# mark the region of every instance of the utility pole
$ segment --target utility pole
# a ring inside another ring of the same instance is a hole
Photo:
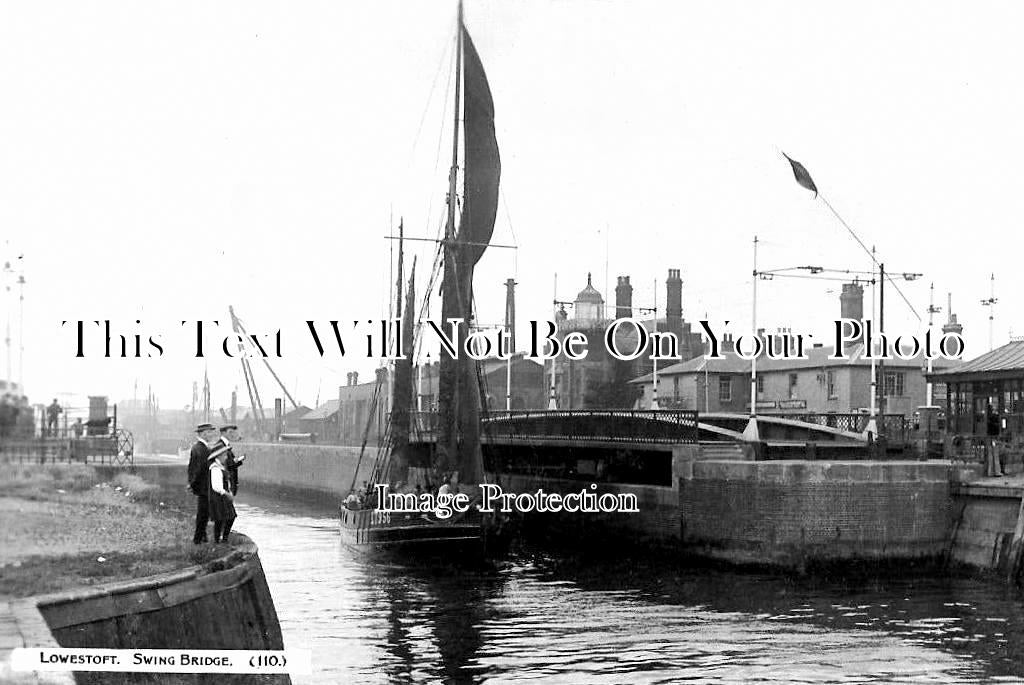
[[[6,313],[5,343],[6,363],[6,372],[5,381],[11,382],[12,378],[12,362],[11,339],[11,309],[10,305],[11,293],[11,289],[10,280],[13,274],[10,261],[5,261],[3,268],[3,276],[5,293],[4,298]]]
[[[929,305],[927,311],[929,315],[928,324],[928,331],[931,331],[933,324],[933,318],[934,314],[940,313],[943,308],[934,306],[934,283],[931,283],[930,288]],[[933,406],[933,385],[929,377],[926,387],[926,406]],[[927,372],[930,376],[933,370],[933,363],[930,356],[927,361]]]
[[[990,281],[990,298],[981,301],[981,304],[989,308],[989,348],[990,352],[994,348],[993,335],[994,313],[995,304],[999,301],[994,294],[994,273],[992,273]]]
[[[557,356],[553,355],[551,361],[550,385],[549,389],[548,410],[557,410],[556,389],[556,360]],[[553,297],[553,321],[557,328],[558,320],[557,282],[557,272],[554,276]]]
[[[878,405],[879,413],[883,418],[883,423],[886,410],[886,379],[884,369],[884,358],[887,351],[883,343],[881,354],[881,358],[878,362],[878,373],[881,383]],[[880,262],[879,267],[880,288],[879,293],[879,329],[878,333],[881,338],[884,334],[884,315],[885,275],[885,264]]]
[[[750,442],[757,442],[759,438],[756,411],[757,394],[756,389],[756,355],[751,355],[750,398],[750,417],[743,434],[744,439]],[[752,337],[757,338],[757,282],[758,278],[757,259],[757,249],[758,239],[755,234],[753,242],[752,300],[752,314],[751,333]]]
[[[867,347],[866,339],[864,345],[864,351],[871,356],[871,366],[870,381],[871,389],[870,393],[869,420],[864,432],[869,442],[873,441],[878,434],[876,414],[878,395],[878,377],[876,360],[872,350]],[[876,291],[878,287],[878,282],[875,278],[875,264],[877,264],[875,257],[875,249],[872,245],[871,255],[872,259],[872,321],[874,317]]]
[[[25,396],[26,392],[24,386],[23,374],[24,358],[24,286],[26,282],[23,273],[18,276],[19,294],[19,359],[18,382],[19,391],[20,395]]]
[[[657,288],[658,282],[656,278],[654,281],[653,335],[653,382],[651,409],[656,410],[660,409],[658,397],[658,361],[657,357],[659,352],[657,343],[658,323],[657,294]]]

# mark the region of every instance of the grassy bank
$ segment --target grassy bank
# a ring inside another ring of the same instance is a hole
[[[160,488],[126,472],[105,483],[90,466],[78,465],[20,465],[0,463],[0,596],[25,596],[161,573],[208,562],[225,552],[210,544],[195,546],[191,543],[193,498],[182,489]]]

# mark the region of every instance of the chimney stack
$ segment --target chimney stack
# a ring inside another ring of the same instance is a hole
[[[840,296],[841,310],[841,317],[859,321],[863,320],[863,288],[859,283],[851,282],[842,285],[842,292]]]
[[[617,285],[615,290],[616,306],[615,318],[632,318],[632,293],[633,289],[631,285],[629,276],[619,276],[617,279]]]
[[[666,327],[668,331],[674,333],[678,336],[681,334],[682,326],[682,282],[679,269],[669,269],[666,284],[667,297],[666,302]]]
[[[952,313],[951,297],[951,293],[948,293],[947,307],[948,319],[947,323],[942,328],[943,334],[951,333],[962,334],[963,326],[958,323],[956,314]]]
[[[856,282],[842,284],[842,291],[840,296],[841,312],[841,318],[843,318],[859,321],[863,321],[863,286]],[[859,344],[855,341],[848,341],[843,343],[843,351],[844,353],[853,346]]]
[[[515,339],[515,289],[516,283],[512,277],[506,280],[507,295],[506,293],[506,304],[505,325],[509,335],[509,351],[514,352],[516,348]]]

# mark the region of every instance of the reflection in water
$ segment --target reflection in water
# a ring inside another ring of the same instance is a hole
[[[486,569],[435,568],[421,569],[365,561],[340,545],[334,511],[250,496],[239,507],[239,528],[257,541],[288,646],[313,649],[314,675],[296,683],[510,682],[523,680],[591,683],[715,681],[730,682],[963,682],[1024,675],[1024,604],[1018,594],[999,585],[968,579],[835,580],[818,578],[795,581],[776,576],[680,566],[666,561],[630,559],[587,563],[541,555],[515,557]]]

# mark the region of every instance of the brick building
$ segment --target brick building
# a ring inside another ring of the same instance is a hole
[[[572,316],[562,307],[556,316],[557,338],[562,341],[569,332],[582,332],[588,340],[587,356],[580,360],[568,360],[561,356],[554,363],[556,405],[558,409],[603,408],[630,408],[636,399],[628,380],[652,370],[653,366],[646,353],[636,360],[626,362],[613,358],[604,344],[605,330],[615,319],[634,318],[633,291],[629,276],[620,276],[617,281],[614,317],[607,316],[603,296],[593,286],[589,273],[587,284],[572,303]],[[672,332],[678,340],[680,359],[687,360],[701,353],[703,346],[701,335],[682,317],[682,281],[679,269],[669,269],[666,284],[665,317],[638,319],[647,331]],[[622,326],[617,330],[616,341],[620,350],[631,350],[636,348],[637,333],[631,326]],[[547,359],[544,370],[545,386],[550,394],[552,362]]]
[[[869,411],[871,401],[871,359],[864,359],[865,349],[864,343],[851,343],[844,350],[849,359],[831,359],[833,347],[816,346],[804,350],[806,359],[770,359],[762,357],[757,360],[757,404],[759,413],[848,413]],[[731,339],[723,341],[723,360],[708,360],[703,356],[658,370],[658,407],[708,411],[747,412],[750,406],[750,362],[736,356]],[[925,359],[912,360],[890,359],[878,366],[880,392],[885,400],[880,412],[912,416],[926,401]],[[861,319],[863,290],[859,283],[844,284],[840,300],[842,318]],[[653,397],[653,375],[647,374],[631,382],[644,388],[638,404],[639,408],[649,408]],[[935,361],[933,367],[939,369],[954,366],[949,362]],[[940,383],[935,387],[936,397],[944,397],[944,386]],[[790,331],[778,331],[776,337],[788,336]]]

